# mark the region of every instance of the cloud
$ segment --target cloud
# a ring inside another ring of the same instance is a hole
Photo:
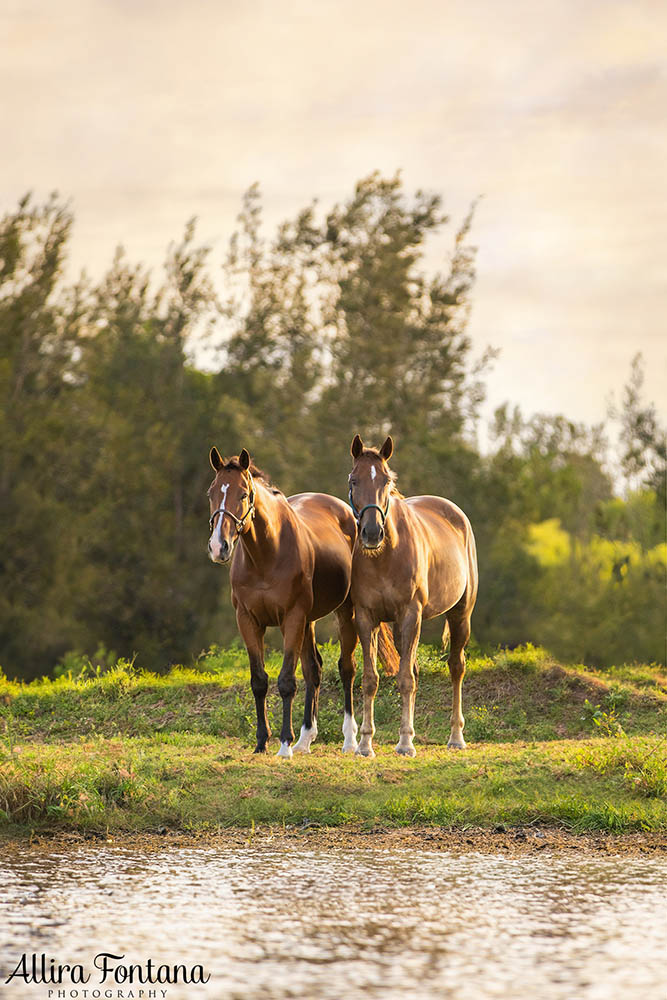
[[[492,0],[453,3],[337,0],[235,3],[194,0],[190,3],[63,0],[56,7],[22,1],[2,6],[0,30],[7,40],[0,69],[4,158],[0,200],[6,209],[29,187],[44,195],[55,187],[73,198],[77,221],[73,242],[73,263],[101,273],[119,241],[134,255],[156,265],[189,216],[199,214],[201,236],[220,247],[232,230],[242,191],[256,179],[262,183],[270,226],[318,196],[325,204],[347,196],[356,180],[377,167],[389,174],[402,167],[407,186],[440,190],[455,222],[482,193],[473,232],[479,250],[479,277],[470,329],[478,346],[494,342],[503,351],[490,384],[495,403],[507,397],[528,408],[559,409],[588,420],[602,417],[607,391],[626,380],[631,355],[643,348],[648,361],[647,388],[657,400],[665,400],[663,330],[665,272],[661,252],[667,233],[664,181],[666,83],[663,52],[667,15],[663,3],[602,0],[498,3]],[[448,236],[435,240],[428,260],[436,267],[448,245]]]

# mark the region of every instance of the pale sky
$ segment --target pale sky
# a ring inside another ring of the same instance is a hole
[[[156,267],[191,215],[199,216],[199,237],[214,246],[214,264],[220,263],[246,187],[258,180],[264,193],[267,231],[317,197],[325,208],[349,196],[356,180],[377,168],[388,176],[401,168],[408,191],[424,188],[440,192],[453,222],[428,257],[437,267],[470,203],[482,194],[472,236],[480,251],[470,330],[478,355],[490,343],[502,351],[488,382],[490,408],[508,399],[526,411],[561,412],[574,419],[601,420],[611,391],[619,395],[637,350],[645,354],[647,395],[667,414],[667,195],[667,4],[662,0],[511,0],[410,0],[282,0],[278,2],[211,0],[0,0],[0,213],[9,212],[27,189],[42,199],[54,188],[71,201],[76,220],[71,249],[74,271],[84,267],[97,278],[110,263],[116,244],[124,243],[130,258]]]

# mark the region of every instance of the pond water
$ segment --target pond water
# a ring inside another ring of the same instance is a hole
[[[647,1000],[667,998],[667,859],[552,855],[547,852],[513,857],[477,854],[461,856],[421,850],[313,849],[299,845],[289,848],[174,848],[155,851],[116,847],[86,847],[64,850],[0,850],[0,999],[89,1000],[96,997],[240,1000],[298,997],[303,1000],[371,998],[566,1000],[604,1000],[630,996]],[[150,984],[115,980],[135,964],[146,974],[148,960],[157,965],[203,965],[207,983]],[[25,953],[29,974],[33,955],[38,963],[81,964],[90,981],[76,984],[65,972],[62,983],[28,983],[17,975],[5,983]],[[114,955],[104,984],[94,958],[101,953]]]

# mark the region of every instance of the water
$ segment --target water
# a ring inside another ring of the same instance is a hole
[[[462,856],[420,850],[312,849],[299,845],[287,848],[165,848],[162,852],[108,847],[0,852],[0,1000],[59,997],[83,1000],[93,997],[142,998],[166,988],[168,1000],[247,1000],[297,997],[303,1000],[373,998],[484,1000],[610,1000],[630,996],[647,1000],[667,999],[667,859],[548,855],[501,856],[474,854]],[[92,959],[100,951],[126,956],[121,964],[200,963],[211,976],[207,984],[162,986],[107,982],[102,987]],[[92,977],[86,985],[28,985],[18,978],[4,984],[25,951],[68,964],[82,963]]]

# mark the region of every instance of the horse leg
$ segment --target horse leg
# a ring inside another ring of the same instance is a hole
[[[264,629],[258,626],[252,617],[243,609],[239,606],[237,610],[237,623],[248,653],[251,675],[251,689],[255,699],[257,719],[257,727],[256,731],[257,741],[254,753],[266,752],[266,744],[271,734],[266,713],[266,697],[268,689],[268,677],[264,665]]]
[[[322,660],[316,645],[314,623],[309,623],[306,628],[301,654],[302,669],[306,686],[304,713],[304,719],[299,739],[293,748],[294,752],[310,753],[310,746],[317,735],[317,715],[319,694],[322,671]]]
[[[400,623],[401,656],[397,681],[402,700],[402,706],[399,741],[395,749],[398,754],[413,757],[417,754],[413,743],[414,731],[414,709],[418,676],[416,658],[423,609],[418,605],[409,607]]]
[[[401,630],[399,624],[395,621],[392,626],[393,639],[395,647],[400,658],[401,652]]]
[[[338,667],[344,693],[344,718],[343,729],[344,741],[342,749],[342,753],[355,752],[358,746],[356,736],[358,729],[354,715],[353,696],[353,686],[356,669],[354,653],[358,640],[357,631],[354,620],[354,609],[349,595],[345,602],[336,612],[339,630],[341,654],[338,663]]]
[[[466,745],[463,735],[463,729],[465,721],[462,711],[462,685],[466,667],[464,651],[471,634],[470,621],[470,611],[466,608],[459,611],[456,607],[447,612],[450,634],[450,644],[448,664],[452,685],[452,699],[451,732],[447,747],[455,749],[464,749]]]
[[[369,617],[357,610],[356,615],[357,626],[362,647],[364,664],[362,685],[363,695],[363,716],[361,728],[361,738],[356,753],[368,757],[375,757],[372,745],[372,739],[375,733],[374,718],[374,702],[379,683],[379,677],[377,669],[377,658],[378,628],[374,627]]]
[[[294,739],[294,734],[292,726],[292,706],[296,690],[296,667],[304,641],[306,626],[306,618],[304,613],[299,610],[291,612],[285,619],[282,628],[284,643],[284,651],[282,667],[278,679],[278,690],[282,698],[283,714],[281,733],[281,745],[277,753],[280,757],[291,758],[293,753],[291,745]]]

